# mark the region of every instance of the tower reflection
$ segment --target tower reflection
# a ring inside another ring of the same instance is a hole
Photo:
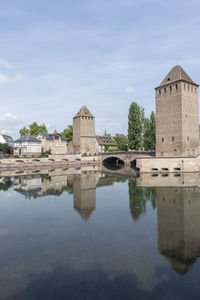
[[[199,176],[198,174],[179,174],[170,174],[167,176],[160,175],[152,177],[150,174],[145,174],[138,178],[137,185],[143,188],[154,187],[157,195],[157,208],[158,230],[158,247],[160,252],[168,261],[172,267],[178,274],[183,275],[190,270],[196,259],[200,254],[200,199]]]
[[[96,186],[98,181],[98,177],[96,173],[86,173],[75,177],[73,185],[74,191],[74,208],[80,215],[84,220],[88,220],[94,210],[95,210],[96,206]]]
[[[157,204],[158,226],[158,246],[160,251],[170,263],[174,270],[180,274],[185,274],[190,268],[200,254],[200,190],[195,187],[191,188],[157,188]]]

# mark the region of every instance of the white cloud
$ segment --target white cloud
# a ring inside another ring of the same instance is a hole
[[[1,74],[0,75],[0,84],[4,84],[9,82],[9,80],[8,76]]]
[[[130,86],[127,87],[123,90],[127,93],[132,93],[136,90],[132,87]]]
[[[6,69],[12,69],[12,67],[11,62],[10,64],[7,60],[0,58],[0,66],[1,66]]]
[[[0,121],[16,121],[17,120],[17,116],[11,113],[8,113],[6,114],[2,117],[0,117]]]
[[[2,74],[0,74],[0,84],[5,84],[9,83],[22,81],[24,78],[24,76],[20,73],[19,73],[14,76],[10,76]]]
[[[7,134],[12,136],[14,135],[15,137],[18,136],[18,132],[20,128],[24,126],[24,121],[15,115],[16,114],[11,113],[7,113],[0,117],[0,130],[1,134]]]
[[[1,130],[1,134],[3,134],[8,135],[12,133],[12,131],[10,130],[3,129],[5,130]]]
[[[14,79],[13,77],[14,81],[21,81],[25,78],[24,77],[21,73],[17,73],[19,74],[15,75]]]

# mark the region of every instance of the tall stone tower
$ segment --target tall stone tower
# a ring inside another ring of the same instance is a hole
[[[73,119],[73,143],[74,151],[81,152],[81,153],[94,154],[96,151],[96,146],[95,125],[95,119],[94,117],[85,105],[84,104],[79,111]]]
[[[198,87],[182,68],[181,66],[174,66],[161,83],[155,90],[156,94],[156,156],[160,157],[189,156],[196,156],[199,152],[199,120],[198,97]]]

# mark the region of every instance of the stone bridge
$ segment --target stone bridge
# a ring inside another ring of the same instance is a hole
[[[143,151],[121,151],[119,152],[107,152],[101,153],[101,161],[104,162],[111,162],[122,161],[126,164],[124,165],[129,165],[136,162],[136,159],[146,157],[150,157],[155,156],[155,152]]]

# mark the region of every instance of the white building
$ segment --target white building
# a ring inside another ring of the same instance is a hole
[[[0,134],[0,144],[7,144],[12,147],[14,146],[14,143],[12,137],[8,136],[9,135]]]
[[[20,138],[15,141],[14,142],[14,155],[24,156],[29,155],[34,155],[38,156],[41,152],[41,141],[39,140],[35,137],[29,134],[27,135],[21,136]]]
[[[105,135],[107,136],[96,136],[96,151],[97,153],[101,152],[105,152],[106,151],[106,147],[117,147],[117,145],[115,141],[110,135]]]

